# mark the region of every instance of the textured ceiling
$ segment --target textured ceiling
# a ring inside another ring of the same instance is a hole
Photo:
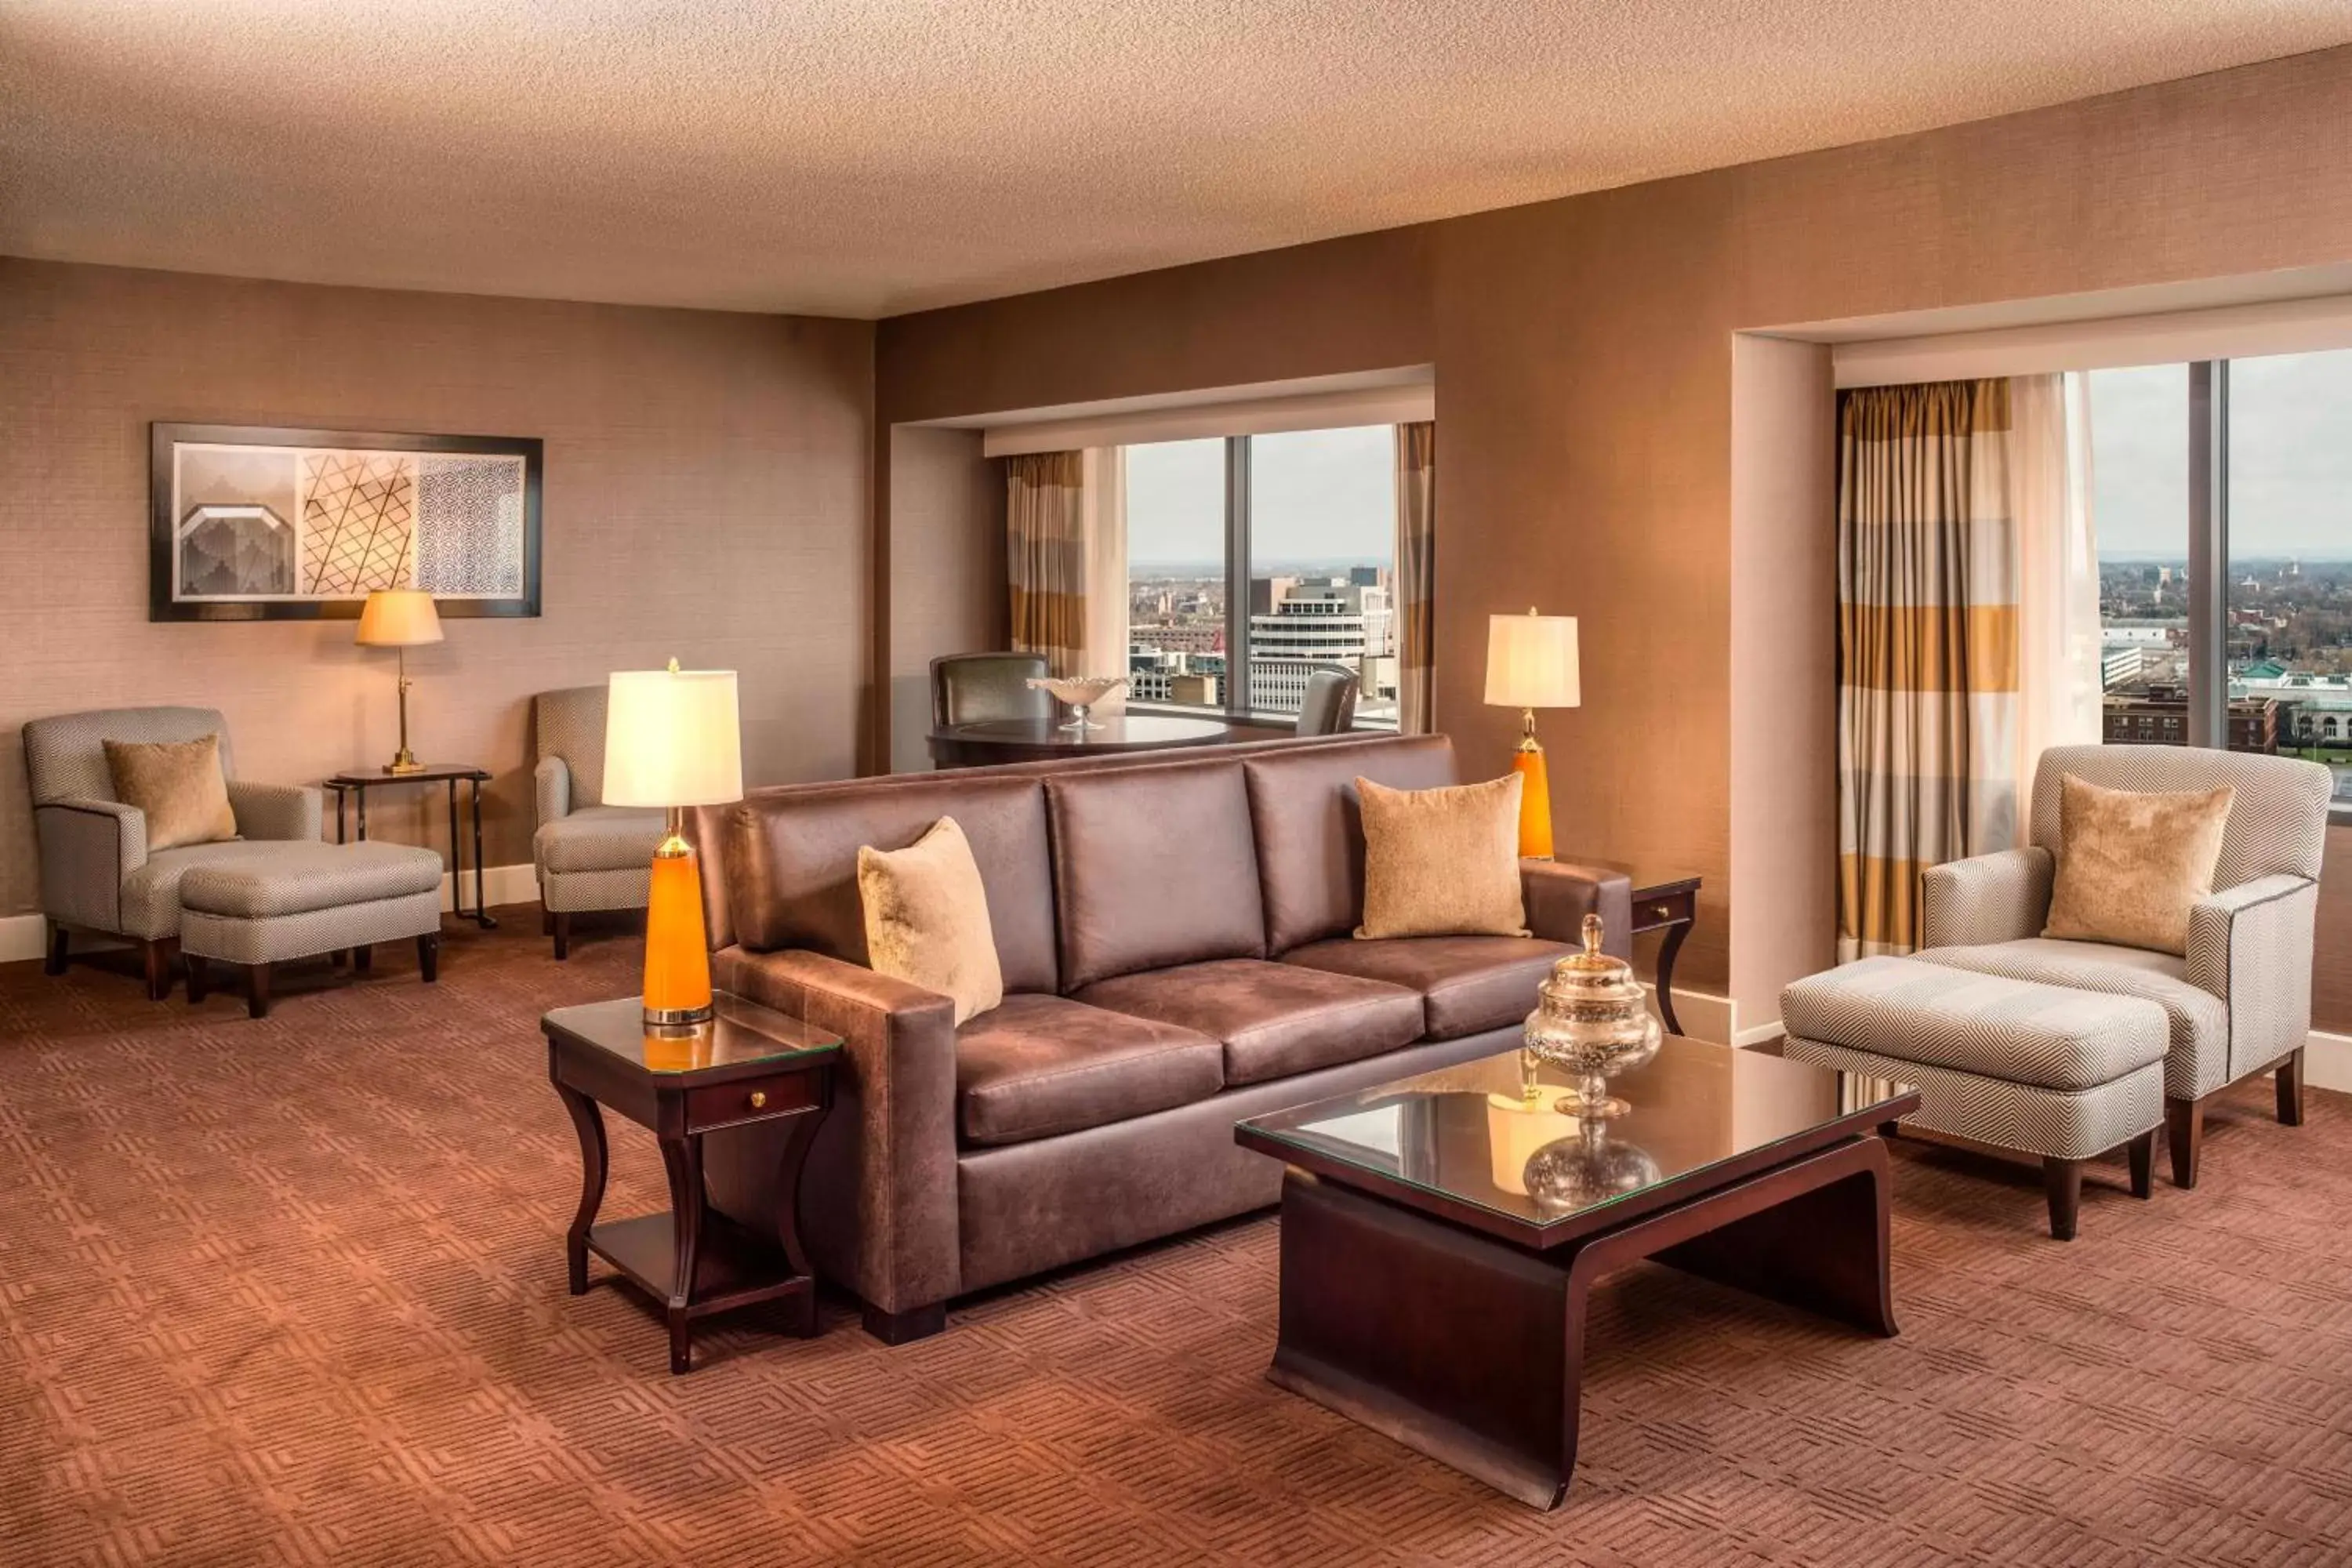
[[[1990,115],[2352,40],[2352,6],[2336,0],[0,0],[0,253],[305,280],[634,302],[876,316],[1478,210]]]

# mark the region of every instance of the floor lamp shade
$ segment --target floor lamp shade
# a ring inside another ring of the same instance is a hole
[[[1535,710],[1539,708],[1568,708],[1580,705],[1580,668],[1576,618],[1542,616],[1532,609],[1524,616],[1491,616],[1485,699],[1486,704],[1521,709],[1524,730],[1512,765],[1522,776],[1520,854],[1549,858],[1554,849],[1546,761],[1535,733]]]
[[[729,803],[742,796],[737,676],[733,671],[680,671],[674,663],[666,670],[614,672],[609,678],[604,802],[612,805],[666,808],[669,829],[653,858],[648,900],[643,1004],[645,1021],[650,1026],[698,1027],[713,1016],[706,928],[697,858],[682,834],[682,808]]]

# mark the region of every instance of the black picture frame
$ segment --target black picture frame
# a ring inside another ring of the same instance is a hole
[[[174,594],[174,477],[177,449],[182,444],[329,448],[520,457],[524,461],[522,593],[510,598],[435,595],[436,612],[444,617],[536,617],[541,614],[541,509],[544,446],[541,438],[410,434],[310,428],[155,422],[151,425],[150,622],[358,619],[364,597],[225,601],[184,600]]]

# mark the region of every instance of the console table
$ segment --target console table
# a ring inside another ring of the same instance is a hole
[[[497,921],[487,910],[482,839],[481,785],[494,776],[487,770],[472,764],[428,763],[415,771],[394,773],[377,769],[348,769],[323,781],[323,787],[333,794],[337,843],[346,842],[346,798],[356,801],[357,839],[363,842],[368,839],[367,794],[370,789],[405,784],[446,784],[452,884],[452,912],[460,918],[471,919],[482,929],[496,929]],[[458,784],[470,783],[476,905],[470,913],[463,908],[462,895],[464,862],[459,836]]]
[[[575,1296],[587,1291],[589,1254],[603,1258],[664,1309],[673,1375],[690,1370],[692,1324],[704,1316],[788,1297],[798,1303],[797,1331],[805,1338],[815,1333],[814,1281],[797,1231],[796,1194],[811,1142],[829,1106],[841,1039],[795,1017],[723,994],[710,1023],[688,1026],[647,1026],[638,996],[565,1007],[543,1015],[551,1079],[575,1127],[583,1157],[583,1193],[566,1239],[569,1289]],[[773,1236],[758,1236],[709,1207],[703,1180],[703,1137],[709,1131],[787,1121]],[[606,1178],[607,1151],[600,1106],[653,1131],[659,1142],[672,1198],[669,1211],[597,1225]]]

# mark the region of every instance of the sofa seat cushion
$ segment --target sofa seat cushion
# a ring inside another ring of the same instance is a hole
[[[440,891],[443,865],[438,851],[380,841],[341,844],[268,841],[249,845],[257,853],[213,859],[190,866],[179,879],[179,899],[184,910],[238,919],[268,919]]]
[[[1912,955],[1921,962],[2010,978],[2158,1002],[2167,1014],[2169,1041],[2166,1069],[2166,1093],[2175,1098],[2200,1098],[2227,1082],[2230,1027],[2228,1009],[2222,1000],[2188,980],[2186,960],[2168,954],[2102,943],[2031,937],[1995,944],[1924,949]]]
[[[1418,992],[1387,982],[1298,965],[1237,958],[1125,975],[1087,986],[1074,998],[1089,1005],[1176,1026],[1213,1037],[1223,1045],[1223,1077],[1227,1087],[1253,1084],[1358,1060],[1402,1047],[1422,1037],[1424,1006]]]
[[[1307,944],[1283,955],[1282,963],[1390,983],[1418,992],[1423,999],[1425,1037],[1434,1040],[1450,1039],[1519,1023],[1537,1005],[1538,989],[1555,963],[1572,951],[1565,944],[1532,938],[1479,935],[1358,940],[1338,939]]]
[[[1171,1024],[1097,1008],[1066,998],[1034,993],[1008,995],[997,1008],[973,1018],[956,1032],[958,1121],[965,1142],[979,1145],[1010,1144],[1085,1130],[1173,1108],[1213,1096],[1223,1088],[1223,1047],[1213,1038]]]
[[[665,834],[665,814],[656,808],[588,806],[541,826],[534,834],[534,855],[541,870],[557,873],[636,869],[648,866]]]

